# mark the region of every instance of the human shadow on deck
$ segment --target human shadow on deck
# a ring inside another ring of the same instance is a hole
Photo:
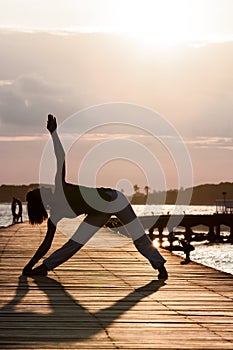
[[[48,277],[39,277],[34,280],[40,290],[44,292],[48,298],[48,302],[51,312],[46,314],[28,311],[23,312],[17,311],[17,307],[29,291],[29,287],[27,281],[27,277],[20,276],[19,283],[14,298],[0,310],[0,313],[4,322],[5,328],[4,334],[0,341],[7,339],[7,345],[10,342],[14,343],[47,342],[72,342],[83,341],[100,333],[104,333],[104,337],[107,336],[106,328],[110,326],[117,319],[141,300],[155,292],[166,283],[160,280],[152,281],[144,286],[136,289],[110,306],[96,312],[90,312],[67,292],[60,282]],[[38,309],[40,306],[38,301],[34,299]],[[31,307],[28,304],[27,308]]]

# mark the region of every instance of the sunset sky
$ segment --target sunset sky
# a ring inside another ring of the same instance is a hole
[[[121,102],[137,105],[156,111],[174,128],[181,137],[190,154],[193,171],[193,184],[233,181],[233,1],[229,0],[149,0],[139,1],[115,0],[43,0],[0,0],[0,46],[1,54],[0,77],[0,159],[1,163],[0,184],[26,184],[38,182],[40,165],[44,148],[49,138],[46,128],[46,114],[54,113],[60,123],[84,108],[108,103]],[[176,172],[176,161],[170,157],[156,139],[143,130],[137,130],[133,127],[109,126],[92,129],[73,145],[68,157],[68,167],[67,180],[77,183],[77,172],[82,161],[93,148],[98,152],[98,145],[109,139],[116,140],[124,139],[139,143],[158,160],[161,168],[156,164],[149,175],[143,172],[143,162],[139,159],[137,164],[123,153],[118,153],[118,158],[106,163],[103,155],[103,163],[97,174],[97,185],[119,187],[130,192],[136,182],[142,189],[154,170],[155,183],[149,185],[152,189],[175,188],[180,186]],[[79,134],[78,122],[75,129],[67,126],[66,139]],[[81,118],[83,128],[86,119]],[[159,179],[163,173],[164,179]]]

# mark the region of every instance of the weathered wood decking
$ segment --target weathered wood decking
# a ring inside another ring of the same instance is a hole
[[[121,246],[117,243],[125,238],[113,238],[113,234],[101,233],[107,240],[110,247],[113,239],[116,247],[107,249],[88,247],[83,249],[70,260],[45,277],[32,278],[20,277],[21,271],[24,265],[32,255],[42,239],[45,231],[45,226],[33,228],[28,223],[15,225],[0,231],[1,259],[0,266],[1,307],[0,318],[0,349],[158,349],[233,349],[233,280],[232,276],[194,263],[184,266],[180,265],[180,258],[166,251],[161,251],[168,261],[169,279],[164,283],[158,281],[156,273],[128,240]],[[61,245],[67,238],[61,234],[57,234],[52,250]]]

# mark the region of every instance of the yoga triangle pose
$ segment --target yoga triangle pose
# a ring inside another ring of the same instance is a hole
[[[46,236],[34,255],[23,270],[23,275],[28,276],[40,275],[45,276],[50,271],[69,259],[78,251],[82,248],[85,243],[114,215],[120,220],[133,240],[135,246],[142,255],[147,258],[154,269],[158,270],[158,279],[167,279],[168,275],[164,265],[166,261],[154,246],[152,242],[145,232],[141,223],[128,200],[123,193],[117,190],[109,188],[93,188],[72,184],[65,181],[65,153],[57,132],[57,125],[56,118],[50,114],[48,115],[47,128],[51,135],[53,143],[57,164],[57,169],[55,179],[55,187],[54,192],[49,188],[42,187],[28,192],[26,196],[29,220],[32,225],[36,224],[40,224],[47,219],[47,231]],[[63,218],[73,218],[83,214],[87,214],[85,218],[69,240],[60,248],[54,252],[37,267],[33,268],[36,263],[47,253],[51,246],[56,230],[57,223]],[[50,207],[50,217],[48,218],[46,207]]]

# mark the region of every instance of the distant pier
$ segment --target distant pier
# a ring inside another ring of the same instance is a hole
[[[149,216],[143,216],[139,217],[140,220],[152,239],[158,238],[161,247],[165,237],[168,240],[172,248],[173,243],[181,233],[180,231],[176,232],[178,228],[184,229],[183,235],[186,241],[190,243],[192,241],[202,241],[206,240],[212,243],[215,242],[222,243],[224,242],[233,243],[233,213],[215,213],[217,214],[203,215],[161,215],[157,216],[153,215]],[[124,229],[118,219],[112,218],[107,225],[111,228],[117,229],[122,233],[124,233]],[[200,233],[193,231],[193,228],[200,225],[207,227],[207,232]],[[229,233],[227,236],[221,229],[222,225],[229,227]],[[169,234],[166,234],[168,230]]]

